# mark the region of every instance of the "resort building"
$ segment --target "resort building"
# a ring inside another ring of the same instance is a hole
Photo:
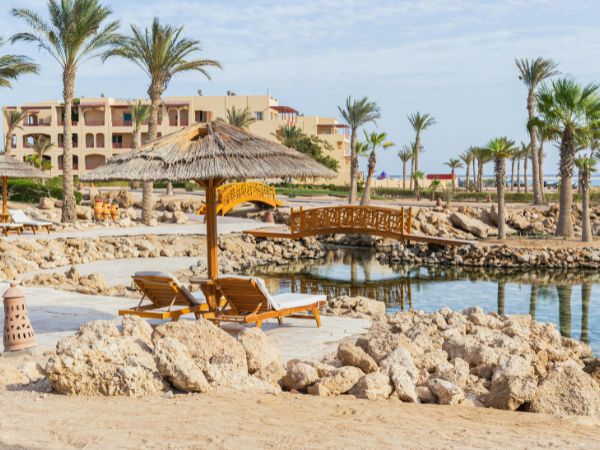
[[[350,157],[348,127],[332,117],[304,116],[292,107],[280,105],[277,99],[269,95],[256,95],[248,96],[228,95],[217,96],[164,97],[159,112],[159,136],[167,134],[194,123],[204,122],[226,117],[227,111],[233,107],[237,109],[249,108],[257,120],[248,128],[251,132],[265,138],[276,140],[276,132],[280,126],[288,124],[298,126],[305,134],[317,136],[333,146],[331,154],[339,163],[338,177],[327,183],[349,184]],[[80,175],[103,164],[111,156],[131,149],[133,144],[133,127],[130,106],[136,99],[116,99],[102,97],[98,98],[79,98],[73,108],[73,164],[75,173]],[[51,176],[60,175],[63,165],[63,103],[56,101],[41,101],[6,108],[25,112],[22,129],[18,129],[12,138],[12,153],[21,159],[32,153],[34,139],[38,136],[46,136],[55,146],[43,157],[51,163]],[[147,141],[147,127],[143,127],[142,144]]]

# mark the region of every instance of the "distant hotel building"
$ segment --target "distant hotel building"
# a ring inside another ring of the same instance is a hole
[[[160,137],[193,123],[205,122],[226,117],[227,110],[234,106],[238,109],[249,108],[257,120],[248,128],[251,132],[264,138],[276,140],[274,135],[279,127],[286,124],[296,125],[309,135],[315,135],[331,144],[334,150],[330,153],[339,163],[338,177],[328,182],[341,185],[349,183],[350,151],[347,125],[341,124],[333,117],[304,116],[292,107],[279,105],[278,100],[268,95],[242,96],[218,96],[164,97],[160,107],[158,132]],[[103,98],[81,98],[78,105],[73,105],[73,166],[76,174],[82,174],[103,164],[109,157],[132,148],[133,140],[132,115],[128,104],[134,100]],[[43,157],[51,162],[51,176],[59,175],[62,169],[63,125],[63,104],[56,101],[43,101],[6,108],[26,112],[23,128],[17,130],[12,139],[12,153],[21,159],[30,154],[35,137],[42,135],[48,137],[55,146]],[[147,127],[143,126],[142,143],[147,141]],[[6,122],[2,127],[6,131]]]

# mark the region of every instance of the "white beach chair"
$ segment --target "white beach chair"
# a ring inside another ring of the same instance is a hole
[[[9,214],[12,220],[13,224],[21,225],[22,227],[31,229],[34,234],[36,234],[37,227],[38,228],[46,229],[48,233],[50,233],[50,229],[53,225],[53,223],[48,221],[40,220],[33,219],[26,215],[23,210],[9,210]]]
[[[1,232],[3,235],[8,236],[9,232],[14,231],[18,234],[20,235],[23,229],[23,225],[19,224],[11,223],[0,223],[0,228]]]

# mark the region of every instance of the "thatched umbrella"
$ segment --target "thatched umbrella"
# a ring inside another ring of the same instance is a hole
[[[215,121],[207,124],[196,124],[147,144],[136,150],[112,157],[102,166],[80,178],[85,181],[125,180],[132,181],[186,181],[193,180],[205,187],[206,195],[207,257],[209,278],[214,279],[218,274],[216,212],[216,188],[227,180],[288,177],[334,177],[335,173],[318,163],[308,156],[277,143],[254,135],[244,130],[229,125],[222,121]]]
[[[0,222],[4,223],[8,221],[8,178],[47,178],[48,174],[30,165],[19,160],[12,156],[4,154],[0,154],[0,176],[2,179],[2,213],[0,217]]]

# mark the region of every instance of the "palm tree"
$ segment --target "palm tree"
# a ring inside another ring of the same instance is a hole
[[[402,149],[403,150],[398,151],[398,156],[402,162],[402,183],[403,189],[406,189],[406,170],[407,164],[411,161],[413,156],[413,152],[412,148],[405,144]]]
[[[25,116],[25,112],[20,112],[13,110],[8,110],[7,108],[3,108],[3,114],[6,125],[6,128],[4,138],[4,146],[3,151],[6,155],[10,154],[12,137],[17,129],[22,129],[22,123]]]
[[[477,162],[478,167],[477,168],[477,178],[476,189],[479,193],[483,191],[483,173],[485,164],[490,161],[490,155],[486,148],[476,147],[474,150],[474,157]]]
[[[376,168],[376,151],[379,146],[385,149],[394,146],[394,143],[387,141],[387,133],[383,132],[382,133],[372,132],[368,134],[364,131],[365,140],[371,149],[368,161],[367,178],[362,198],[360,204],[361,206],[368,205],[370,201],[370,196],[372,179]]]
[[[370,122],[375,122],[381,117],[379,108],[375,102],[369,101],[367,97],[357,100],[349,96],[346,101],[345,108],[338,106],[338,109],[342,117],[349,126],[351,131],[350,138],[351,163],[350,174],[350,189],[349,204],[355,203],[357,198],[357,186],[358,156],[356,153],[356,146],[357,130],[362,126]]]
[[[542,175],[539,174],[538,151],[537,140],[538,134],[536,125],[530,121],[536,116],[535,103],[536,89],[540,83],[549,78],[558,74],[557,65],[552,60],[539,57],[533,60],[525,59],[515,60],[519,73],[519,79],[523,82],[526,87],[528,92],[527,99],[528,121],[528,129],[530,137],[530,145],[533,170],[532,169],[533,182],[534,204],[537,205],[541,204],[542,200],[540,196],[540,192],[542,181]]]
[[[50,140],[50,139],[43,136],[39,136],[35,138],[34,143],[33,150],[36,164],[40,170],[42,170],[44,161],[43,156],[50,150],[51,150],[54,144]]]
[[[514,151],[514,142],[505,137],[500,137],[490,141],[487,146],[487,150],[495,162],[495,170],[497,194],[498,214],[498,239],[502,241],[505,237],[505,216],[504,199],[506,178],[505,169],[505,159],[510,157],[512,151]]]
[[[413,172],[416,173],[419,171],[419,155],[421,148],[421,134],[428,128],[436,123],[435,118],[430,115],[426,113],[422,115],[419,111],[415,113],[410,115],[409,114],[408,119],[415,133],[415,153],[413,159]],[[417,186],[415,186],[415,195],[417,192]]]
[[[514,191],[514,181],[515,163],[516,163],[519,156],[518,152],[514,152],[510,155],[511,163],[511,171],[510,184],[509,191]],[[518,176],[517,179],[519,178]]]
[[[62,222],[73,222],[77,220],[73,178],[72,133],[72,110],[77,70],[83,62],[98,55],[100,51],[115,44],[118,39],[117,30],[119,25],[118,21],[106,22],[111,14],[111,9],[103,6],[96,0],[48,0],[47,5],[49,20],[46,20],[35,12],[26,8],[12,9],[12,16],[25,20],[31,31],[14,34],[11,38],[12,43],[20,41],[31,42],[51,55],[59,64],[62,70],[64,104],[63,153],[63,191]]]
[[[231,109],[227,110],[227,122],[231,125],[244,129],[248,129],[250,125],[256,121],[256,119],[248,107],[241,109],[237,109],[233,105]]]
[[[538,103],[543,120],[548,123],[548,133],[552,138],[560,139],[560,186],[559,217],[555,234],[558,236],[573,237],[572,208],[572,180],[574,160],[578,144],[587,143],[591,134],[590,123],[598,125],[600,118],[600,98],[596,95],[599,85],[589,84],[583,87],[569,79],[560,79],[552,82],[551,88],[542,88],[538,94]]]
[[[173,76],[184,72],[197,71],[209,79],[208,67],[222,67],[218,61],[206,59],[186,59],[192,54],[201,50],[200,41],[180,37],[184,27],[178,28],[160,24],[159,19],[155,17],[150,28],[142,30],[135,25],[131,25],[132,36],[121,38],[117,46],[104,54],[104,60],[112,56],[118,56],[134,62],[150,77],[150,84],[147,91],[150,98],[150,114],[148,124],[148,143],[156,140],[158,135],[157,131],[159,110],[161,98]],[[152,202],[153,186],[152,182],[143,182],[142,219],[148,225],[152,218],[153,200]],[[172,195],[172,185],[169,181],[167,188],[167,195]]]
[[[273,135],[284,145],[291,148],[294,148],[299,139],[303,137],[304,133],[298,126],[286,124],[279,127]]]
[[[30,58],[20,55],[0,55],[0,87],[11,87],[11,81],[16,79],[20,76],[27,73],[32,73],[36,74],[40,71],[38,65],[32,62]],[[0,47],[4,46],[4,39],[0,37]]]
[[[417,201],[421,200],[420,199],[421,188],[418,181],[424,179],[425,176],[423,171],[412,172],[411,176],[414,181],[416,196]]]
[[[593,242],[590,220],[589,195],[590,181],[590,177],[596,170],[595,166],[596,160],[592,157],[581,157],[576,160],[579,168],[579,175],[582,198],[582,242]]]
[[[474,160],[474,156],[471,148],[469,148],[459,156],[460,160],[464,163],[464,167],[466,168],[465,181],[465,190],[469,192],[470,182],[470,174],[471,166]]]
[[[460,159],[455,158],[451,158],[448,162],[444,163],[444,164],[450,168],[451,168],[452,186],[452,191],[454,192],[456,188],[455,177],[455,173],[456,169],[464,167]]]
[[[524,186],[524,191],[527,195],[528,191],[528,163],[531,157],[530,146],[522,142],[521,144],[520,154],[523,160],[523,168],[524,174],[523,173]],[[539,188],[539,181],[538,186]],[[538,175],[539,178],[539,172]],[[541,194],[540,197],[541,199]]]
[[[141,129],[142,125],[148,121],[150,113],[150,105],[139,100],[129,104],[131,112],[133,125],[133,148],[136,149],[142,146],[141,139]]]

